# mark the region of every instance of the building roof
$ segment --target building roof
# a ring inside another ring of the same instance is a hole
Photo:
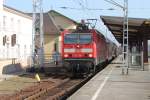
[[[128,29],[129,41],[133,41],[139,38],[146,36],[148,40],[149,38],[150,40],[150,21],[148,19],[140,18],[128,18]],[[122,43],[123,31],[123,17],[107,16],[101,16],[101,18],[104,23],[112,33],[118,41],[118,42]]]
[[[33,18],[24,12],[13,8],[6,5],[3,5],[4,12],[5,11],[7,11],[11,13],[16,14],[23,17],[31,19]]]
[[[44,34],[48,35],[51,34],[55,35],[60,33],[61,30],[66,29],[75,29],[78,23],[77,22],[73,20],[68,17],[67,17],[60,13],[56,11],[52,10],[49,11],[43,14],[43,20],[44,30]],[[28,13],[28,15],[32,16],[32,13]]]
[[[43,14],[43,18],[44,32],[46,34],[55,34],[59,33],[62,29],[73,29],[77,24],[77,22],[73,20],[66,16],[65,16],[62,14],[54,10],[51,10]],[[26,13],[22,11],[20,11],[11,7],[10,7],[6,5],[4,5],[4,10],[14,14],[16,14],[20,16],[26,17],[27,18],[32,19],[32,13]]]
[[[59,32],[59,31],[55,25],[54,24],[48,13],[44,13],[43,16],[43,21],[44,25],[43,23],[44,27],[43,25],[44,30],[44,34],[55,34]]]
[[[51,11],[47,12],[49,16],[53,23],[51,24],[55,24],[54,25],[58,30],[59,31],[60,31],[64,29],[75,29],[77,25],[77,22],[73,20],[66,16],[65,16],[62,14],[53,10],[49,10]]]
[[[68,20],[74,23],[75,24],[79,24],[77,22],[70,18],[54,10],[51,10],[47,13],[51,13],[51,14],[56,17],[60,16],[63,17]]]

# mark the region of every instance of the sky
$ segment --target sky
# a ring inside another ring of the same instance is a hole
[[[81,19],[89,19],[94,18],[98,19],[98,21],[96,27],[99,30],[108,38],[115,42],[116,42],[112,34],[108,31],[106,27],[102,22],[100,18],[100,16],[104,15],[107,16],[123,16],[123,12],[122,9],[105,1],[106,0],[43,0],[43,8],[44,12],[46,12],[52,9],[57,11],[62,14],[76,21],[80,22]],[[149,3],[150,5],[150,0],[128,0],[129,14],[128,12],[129,17],[140,18],[150,18],[150,8]],[[5,0],[5,5],[9,6],[22,11],[27,12],[32,12],[32,0]],[[121,5],[123,5],[123,1],[125,0],[113,0],[116,2]],[[94,9],[103,9],[101,10],[88,10],[85,8]],[[68,9],[64,9],[60,8],[61,7],[68,7]],[[111,8],[116,9],[114,10],[107,10]],[[76,9],[69,9],[70,8],[78,8]]]

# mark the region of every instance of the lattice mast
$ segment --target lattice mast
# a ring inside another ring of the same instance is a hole
[[[128,40],[128,0],[124,0],[124,10],[123,8],[124,13],[123,28],[123,61],[122,74],[128,74],[129,62],[129,54],[128,43],[129,45]]]
[[[32,29],[33,27],[32,31],[33,29],[32,34],[32,52],[33,62],[32,64],[34,67],[35,53],[39,53],[38,54],[39,61],[38,61],[41,67],[43,66],[44,62],[44,41],[43,26],[43,11],[42,4],[43,0],[33,0],[33,13],[32,17],[33,15],[32,19],[33,17],[32,21],[33,19],[33,24]],[[36,37],[37,39],[39,36],[39,40],[41,41],[37,41],[41,43],[39,44],[39,48],[35,48],[35,43],[37,42]],[[37,52],[34,50],[37,49]]]

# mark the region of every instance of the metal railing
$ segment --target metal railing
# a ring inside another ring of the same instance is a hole
[[[129,56],[129,68],[131,69],[135,68],[133,69],[140,69],[144,70],[143,56],[143,52],[142,51],[140,52],[134,53],[130,53]]]

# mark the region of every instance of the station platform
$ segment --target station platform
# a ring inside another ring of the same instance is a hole
[[[69,96],[68,100],[150,100],[150,68],[148,64],[145,66],[145,70],[140,70],[130,69],[128,75],[122,75],[122,68],[118,66],[121,66],[120,59],[118,56],[117,58],[110,63],[107,67],[96,75],[87,83],[77,91],[70,97]]]

